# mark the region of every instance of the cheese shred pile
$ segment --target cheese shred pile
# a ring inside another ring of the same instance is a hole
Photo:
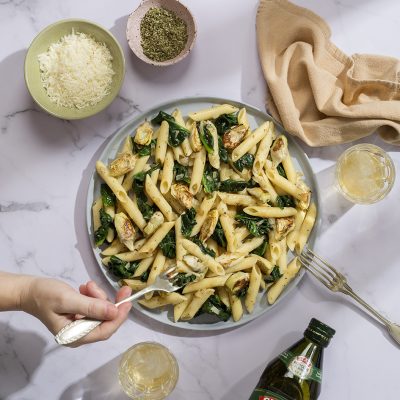
[[[96,104],[101,101],[104,97],[110,93],[112,80],[115,73],[112,67],[112,62],[113,58],[109,50],[105,44],[97,42],[91,37],[86,34],[72,31],[72,33],[61,38],[57,43],[53,43],[46,52],[39,55],[38,57],[41,74],[41,81],[51,101],[62,107],[82,109]]]

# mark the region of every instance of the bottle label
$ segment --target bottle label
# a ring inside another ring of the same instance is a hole
[[[250,400],[287,400],[286,398],[273,392],[272,391],[259,388],[256,388],[253,392],[249,399]]]
[[[312,380],[321,383],[322,379],[322,371],[314,366],[311,360],[305,356],[301,355],[295,355],[288,351],[284,351],[279,357],[281,361],[285,364],[289,372],[290,372],[295,376],[302,380]]]

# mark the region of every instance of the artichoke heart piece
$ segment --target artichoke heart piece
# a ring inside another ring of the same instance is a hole
[[[190,130],[190,134],[189,141],[193,152],[197,152],[201,151],[202,147],[202,145],[196,123],[194,122],[193,122]]]
[[[309,208],[311,199],[311,192],[310,188],[306,185],[303,179],[302,180],[300,176],[298,176],[296,181],[296,185],[299,189],[303,191],[302,198],[301,200],[295,198],[295,202],[296,206],[302,210],[306,210]]]
[[[200,239],[201,241],[205,241],[209,239],[214,232],[216,226],[218,222],[218,219],[219,215],[217,210],[213,208],[208,214],[202,226],[200,233]]]
[[[129,153],[121,153],[123,154],[119,154],[117,158],[113,161],[111,163],[109,166],[110,174],[111,176],[116,177],[123,175],[130,171],[134,169],[136,162],[137,158],[138,157]]]
[[[134,142],[140,145],[146,146],[150,144],[152,139],[153,133],[153,129],[149,122],[146,121],[141,125],[137,128],[136,133],[134,137]]]
[[[281,136],[277,137],[273,143],[270,153],[273,164],[275,167],[281,163],[288,155],[288,148],[287,141],[286,137],[281,135]]]
[[[135,231],[133,224],[129,218],[122,212],[115,215],[114,222],[117,233],[120,240],[130,251],[134,251],[134,241],[136,232]]]
[[[249,285],[250,278],[249,273],[244,273],[246,272],[239,271],[230,276],[225,283],[225,287],[231,292],[231,294],[239,298],[244,296],[247,292]]]
[[[295,217],[283,217],[279,218],[275,218],[275,240],[279,241],[286,237],[290,232],[294,230],[295,224]]]
[[[247,191],[250,194],[258,200],[259,202],[264,203],[269,203],[271,200],[271,195],[260,188],[248,188]]]
[[[236,125],[224,133],[223,138],[223,143],[226,149],[230,150],[234,150],[243,140],[247,133],[248,129],[245,125]]]
[[[149,236],[153,234],[164,222],[164,218],[163,214],[159,211],[156,211],[151,217],[149,221],[145,227],[143,233],[147,236]]]
[[[181,205],[188,209],[192,207],[193,197],[192,193],[189,190],[188,186],[184,184],[179,183],[177,184],[173,184],[171,188],[171,193],[172,197],[176,199]]]
[[[207,268],[198,258],[192,255],[185,255],[183,258],[184,263],[189,266],[192,271],[199,273],[205,272],[205,271]]]

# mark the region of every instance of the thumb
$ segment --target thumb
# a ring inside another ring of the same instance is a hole
[[[94,298],[79,294],[75,292],[74,296],[71,296],[69,302],[66,304],[64,312],[74,314],[79,314],[91,318],[101,320],[111,320],[116,318],[118,314],[118,310],[116,306],[108,301],[101,299]]]

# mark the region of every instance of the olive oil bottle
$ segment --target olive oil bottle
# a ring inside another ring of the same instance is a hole
[[[300,340],[269,363],[265,369],[255,389],[248,400],[314,400],[318,398],[321,390],[323,355],[323,351],[328,345],[336,331],[313,317],[304,333],[304,338]]]

